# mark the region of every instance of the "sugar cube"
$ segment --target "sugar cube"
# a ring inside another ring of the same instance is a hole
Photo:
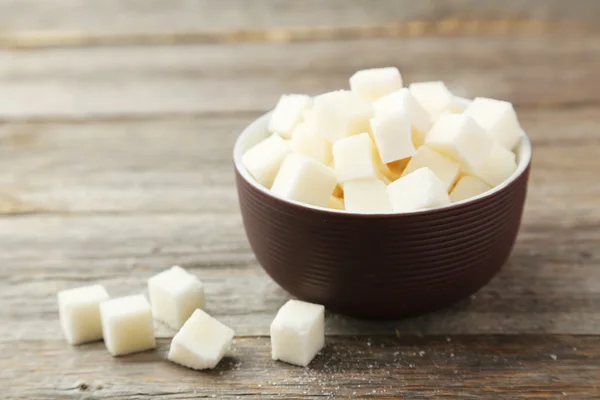
[[[479,178],[469,175],[465,175],[460,179],[452,190],[450,194],[450,199],[452,203],[474,197],[491,189],[491,187]]]
[[[387,67],[383,68],[375,68],[362,70],[358,71],[352,75],[349,81],[351,90],[366,100],[372,102],[385,95],[401,88],[403,84],[400,72],[396,67]]]
[[[370,137],[368,133],[362,133],[337,141],[333,146],[333,155],[335,170],[339,182],[344,182],[349,180],[366,179],[385,179],[379,168],[376,157],[376,152]]]
[[[102,329],[99,308],[100,303],[109,299],[109,295],[102,285],[92,285],[60,291],[57,296],[58,300],[59,318],[63,333],[68,343],[75,345],[102,339]]]
[[[337,183],[337,179],[334,171],[330,168],[318,162],[311,158],[298,154],[290,154],[283,162],[271,189],[274,194],[287,199],[305,203],[316,206],[327,207],[331,196]]]
[[[496,142],[488,156],[480,167],[466,171],[477,176],[493,187],[498,185],[506,180],[517,168],[516,158],[515,154],[505,148],[500,144]]]
[[[282,162],[291,151],[289,144],[277,134],[273,134],[246,151],[242,158],[242,162],[247,170],[256,180],[260,184],[267,188],[271,187]]]
[[[292,364],[300,366],[307,366],[315,356],[324,346],[325,341],[324,326],[324,307],[320,305],[294,300],[290,300],[281,307],[272,323],[270,328],[272,351],[272,359],[279,360]]]
[[[449,190],[459,175],[460,167],[459,163],[431,149],[426,146],[422,146],[417,150],[415,154],[408,163],[402,174],[404,176],[415,171],[420,168],[427,167],[445,184],[446,190]]]
[[[382,162],[388,163],[412,156],[415,152],[415,148],[412,141],[412,131],[408,115],[401,111],[394,113],[390,113],[370,119],[374,139]]]
[[[268,128],[269,132],[277,133],[285,138],[290,138],[293,130],[297,124],[299,124],[302,118],[303,111],[309,107],[311,103],[311,99],[308,95],[294,94],[289,94],[281,96],[273,112],[269,121]]]
[[[372,105],[351,91],[342,90],[321,94],[315,98],[312,110],[312,115],[317,127],[317,133],[322,137],[332,143],[351,135],[358,133],[365,132],[369,129],[369,119],[373,117],[374,113]]]
[[[165,323],[175,329],[179,329],[195,310],[195,309],[204,307],[204,288],[202,282],[195,276],[189,273],[179,266],[173,266],[173,267],[154,276],[148,279],[148,286],[153,317]]]
[[[344,183],[344,191],[345,195],[344,200],[345,210],[352,212],[363,213],[384,213],[391,212],[392,208],[386,190],[386,186],[381,180],[353,180]]]
[[[463,114],[445,114],[436,121],[426,137],[425,144],[432,149],[452,158],[460,163],[467,169],[476,169],[480,167],[491,152],[493,145],[493,140],[488,133],[468,116]]]
[[[332,195],[330,199],[328,204],[328,208],[338,210],[344,210],[345,208],[343,199]]]
[[[428,111],[417,101],[408,88],[403,88],[394,92],[388,94],[382,97],[373,103],[376,117],[380,117],[390,113],[402,112],[409,116],[411,127],[417,131],[422,137],[428,132],[431,126],[431,117]]]
[[[296,127],[293,133],[291,141],[291,148],[293,152],[310,157],[327,166],[332,160],[332,146],[330,142],[317,134],[316,125],[312,119],[303,122]]]
[[[442,81],[433,81],[429,82],[424,82],[412,83],[409,87],[412,94],[429,113],[434,121],[440,113],[450,108],[453,103],[454,97],[453,95]]]
[[[429,168],[423,167],[396,180],[387,187],[387,191],[393,210],[397,212],[401,212],[422,209],[432,208],[449,204],[450,199],[446,190],[446,184],[439,179]]]
[[[198,308],[184,324],[177,334],[173,338],[167,358],[173,362],[195,370],[210,369],[216,367],[230,347],[234,336],[234,331]]]
[[[513,106],[510,102],[486,98],[475,98],[469,105],[464,112],[472,118],[503,146],[509,150],[513,149],[520,140],[522,130]]]
[[[104,341],[107,349],[111,355],[116,356],[129,354],[155,348],[156,344],[153,329],[153,323],[151,307],[144,295],[134,295],[106,301],[100,304],[100,311]]]

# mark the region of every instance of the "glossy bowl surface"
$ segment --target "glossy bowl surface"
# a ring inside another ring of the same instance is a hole
[[[266,128],[270,114],[266,114],[250,124],[240,135],[234,149],[237,190],[246,234],[257,259],[265,270],[281,287],[299,299],[324,305],[330,310],[361,318],[393,318],[417,315],[445,307],[476,292],[496,274],[508,259],[519,229],[526,195],[532,152],[530,141],[524,132],[517,151],[518,168],[507,181],[488,192],[471,199],[440,208],[397,214],[358,214],[306,205],[277,197],[254,181],[241,163],[242,153],[268,135]]]

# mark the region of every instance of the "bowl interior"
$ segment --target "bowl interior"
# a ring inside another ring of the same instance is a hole
[[[234,160],[235,166],[241,176],[253,186],[259,190],[282,201],[285,201],[299,206],[327,212],[347,214],[359,214],[357,213],[349,213],[343,210],[337,210],[315,206],[277,197],[269,190],[256,182],[256,181],[245,168],[241,160],[244,153],[253,146],[270,135],[267,128],[271,112],[268,112],[257,119],[247,126],[239,136],[234,147]],[[503,189],[516,179],[525,171],[531,160],[532,152],[531,144],[529,139],[524,131],[522,131],[522,137],[515,151],[517,158],[517,169],[506,181],[489,191],[472,198],[433,209],[438,210],[459,205],[489,196]],[[459,98],[460,103],[465,107],[472,101],[464,98]],[[424,212],[432,211],[430,210],[417,210],[401,214]],[[388,215],[381,213],[379,214],[363,214],[372,216],[377,215]],[[391,215],[397,215],[401,213],[388,213]]]

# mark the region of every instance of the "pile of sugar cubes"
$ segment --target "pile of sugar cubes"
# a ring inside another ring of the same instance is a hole
[[[359,70],[350,79],[350,90],[340,90],[311,97],[299,94],[282,95],[272,114],[268,126],[269,136],[246,151],[242,158],[243,165],[257,182],[282,198],[316,206],[359,213],[386,213],[435,208],[477,196],[504,182],[517,168],[515,151],[521,138],[522,131],[512,104],[505,101],[476,97],[467,107],[440,81],[414,83],[405,88],[399,70],[394,67]]]
[[[59,319],[65,338],[70,344],[75,345],[103,339],[108,352],[115,357],[156,348],[153,324],[154,318],[179,331],[173,337],[167,357],[170,361],[192,369],[212,369],[220,362],[231,346],[235,332],[202,310],[205,304],[203,282],[177,265],[150,278],[148,284],[150,302],[141,294],[112,299],[102,285],[94,285],[65,290],[58,293]],[[324,306],[294,300],[290,300],[280,309],[271,325],[272,359],[306,367],[324,345]]]

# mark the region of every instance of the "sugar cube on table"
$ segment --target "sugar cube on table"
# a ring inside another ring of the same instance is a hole
[[[403,88],[394,92],[388,94],[380,98],[373,103],[376,117],[380,117],[390,113],[403,112],[408,116],[412,128],[416,130],[419,135],[423,137],[429,130],[431,126],[431,117],[428,111],[417,101],[408,88]]]
[[[381,180],[353,180],[344,183],[344,200],[345,210],[350,212],[367,213],[384,213],[393,211],[386,190],[386,186]]]
[[[59,318],[63,333],[68,343],[75,345],[103,339],[99,307],[100,303],[109,299],[109,295],[102,285],[92,285],[60,291],[57,296],[58,300]]]
[[[384,115],[372,118],[370,121],[374,140],[376,145],[382,162],[388,163],[412,156],[415,152],[415,148],[412,141],[412,131],[410,121],[408,115],[402,111],[392,113],[388,113]]]
[[[456,202],[474,197],[493,188],[477,177],[466,175],[459,179],[457,183],[450,193],[450,199],[452,203],[456,203]]]
[[[418,148],[415,154],[408,163],[402,174],[404,176],[426,166],[445,184],[446,190],[449,190],[456,180],[459,174],[460,168],[460,164],[452,159],[441,154],[433,150],[426,146],[423,146]]]
[[[423,167],[396,180],[387,187],[387,191],[393,210],[397,212],[402,212],[423,209],[433,208],[446,205],[450,203],[450,199],[446,189],[446,184],[439,179],[429,168]]]
[[[384,180],[385,178],[379,167],[375,149],[368,133],[362,133],[337,141],[333,146],[333,155],[335,170],[339,182],[344,182],[349,180],[366,179],[379,179]]]
[[[431,81],[429,82],[422,82],[412,83],[409,87],[411,93],[417,100],[429,113],[432,119],[433,120],[437,119],[438,115],[444,111],[450,108],[454,101],[454,97],[453,95],[442,81]]]
[[[332,143],[354,134],[365,132],[369,129],[369,120],[373,117],[374,113],[373,106],[353,92],[345,90],[330,92],[317,96],[314,100],[312,110],[312,116],[316,125],[318,134],[325,139]]]
[[[281,164],[287,155],[291,153],[290,145],[276,133],[268,137],[245,152],[242,158],[242,162],[245,167],[258,183],[270,189]]]
[[[396,67],[386,67],[384,68],[375,68],[362,70],[358,71],[352,75],[349,81],[351,90],[367,101],[372,102],[389,93],[402,88],[403,84],[401,75],[399,71]]]
[[[468,170],[468,172],[479,177],[489,185],[493,187],[498,185],[510,177],[517,167],[516,158],[515,154],[505,148],[500,144],[496,142],[487,158],[485,160],[482,165],[475,169]]]
[[[331,196],[331,197],[328,204],[328,208],[338,210],[345,210],[344,201],[342,198],[334,196]]]
[[[301,154],[310,157],[327,166],[332,160],[332,144],[317,133],[315,122],[311,118],[307,121],[303,122],[296,127],[293,133],[291,141],[291,148],[294,153]]]
[[[487,132],[468,116],[463,114],[445,114],[436,121],[426,137],[425,144],[432,149],[449,157],[457,161],[466,169],[474,170],[480,167],[491,152],[494,142],[492,138]]]
[[[196,309],[204,307],[204,290],[203,283],[195,276],[189,273],[179,266],[173,266],[173,267],[158,274],[148,279],[148,287],[153,317],[158,320],[162,321],[174,329],[179,329]]]
[[[281,96],[274,110],[269,121],[268,130],[273,133],[277,133],[285,138],[290,138],[293,130],[300,122],[302,118],[303,111],[309,107],[311,103],[311,99],[308,95],[294,94],[288,94]]]
[[[230,347],[234,336],[234,331],[217,320],[198,308],[185,323],[179,331],[173,338],[167,358],[173,362],[195,370],[211,369],[217,366]]]
[[[290,154],[283,162],[271,189],[273,193],[283,198],[321,207],[327,207],[331,196],[337,183],[336,174],[332,169],[318,162],[311,158],[298,154]]]
[[[487,130],[492,137],[508,150],[512,150],[518,143],[522,134],[522,130],[513,106],[510,102],[486,98],[475,98],[466,109],[464,113],[469,116],[482,127]]]
[[[307,366],[319,351],[323,348],[325,343],[324,322],[324,307],[319,305],[296,300],[290,300],[280,308],[270,327],[271,342],[272,348],[272,359],[281,361],[300,366]]]
[[[144,295],[133,295],[106,301],[100,304],[100,311],[104,341],[107,349],[111,355],[116,356],[129,354],[155,348],[156,344],[154,335],[152,313],[151,307]]]

